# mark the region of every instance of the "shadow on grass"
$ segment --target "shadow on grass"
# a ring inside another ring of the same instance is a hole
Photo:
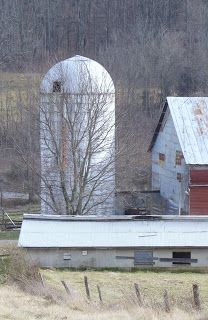
[[[157,267],[149,268],[151,267],[144,268],[146,267],[134,268],[90,268],[84,267],[76,268],[71,267],[67,268],[51,268],[60,271],[73,271],[78,272],[82,271],[95,272],[95,271],[100,272],[115,272],[130,273],[128,272],[135,273],[141,272],[146,273],[150,272],[153,273],[166,273],[164,272],[171,273],[190,273],[207,274],[208,272],[208,267],[169,267],[171,268],[166,267],[162,267],[156,268]],[[51,269],[49,268],[41,268],[44,269]]]

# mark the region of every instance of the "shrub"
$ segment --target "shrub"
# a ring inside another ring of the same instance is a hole
[[[41,282],[41,278],[38,266],[31,263],[27,254],[24,250],[18,248],[14,248],[10,250],[10,256],[6,274],[7,274],[7,278],[9,282],[14,282],[19,285],[22,289],[25,289],[31,281],[34,282]]]
[[[40,296],[47,300],[51,302],[57,302],[55,303],[66,301],[66,296],[60,291],[58,289],[51,286],[48,283],[46,284],[41,275],[39,266],[32,263],[29,256],[24,249],[17,248],[13,248],[10,252],[10,256],[9,261],[7,265],[6,276],[7,281],[9,284],[16,285],[22,290],[27,293],[34,295]]]

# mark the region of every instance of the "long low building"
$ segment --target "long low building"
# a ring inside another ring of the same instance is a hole
[[[179,265],[204,266],[208,266],[208,217],[202,216],[88,216],[75,216],[39,215],[26,214],[24,216],[19,241],[19,246],[26,249],[30,258],[33,262],[45,267],[84,267],[99,268],[110,267],[129,268],[142,266],[165,267],[169,267]]]

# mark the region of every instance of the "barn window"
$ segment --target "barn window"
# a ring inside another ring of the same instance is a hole
[[[153,251],[151,250],[137,250],[139,251],[135,251],[134,256],[134,265],[153,265]]]
[[[172,259],[172,264],[174,265],[178,264],[177,265],[181,264],[179,265],[190,265],[191,263],[191,252],[174,252],[172,253],[173,261]]]
[[[160,162],[164,162],[165,160],[165,154],[161,153],[159,153],[159,160]]]
[[[59,81],[54,81],[53,84],[53,92],[61,92],[61,82]]]
[[[182,164],[183,154],[181,151],[176,150],[175,164],[177,165],[181,165]]]
[[[181,173],[177,173],[177,179],[180,183],[182,180],[182,174]]]

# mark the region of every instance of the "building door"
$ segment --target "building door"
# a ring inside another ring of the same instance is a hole
[[[153,251],[151,250],[137,250],[136,252],[135,250],[134,257],[134,265],[153,265]]]

